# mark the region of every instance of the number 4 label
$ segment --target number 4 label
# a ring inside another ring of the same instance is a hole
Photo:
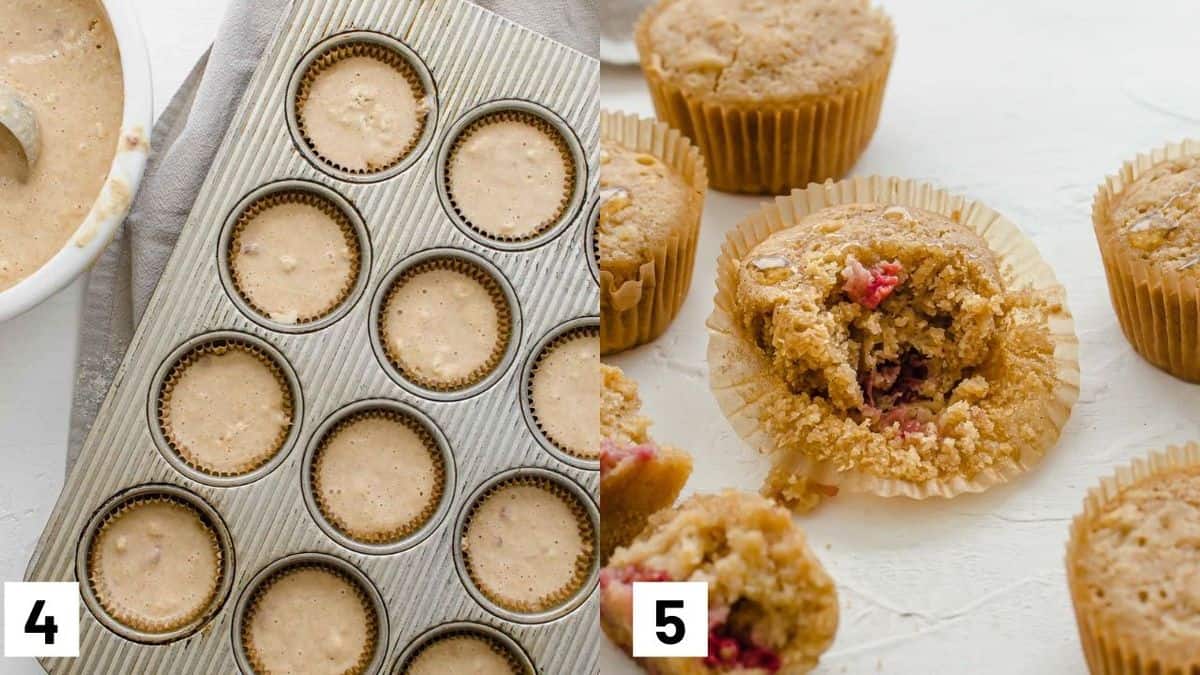
[[[79,587],[77,582],[4,582],[4,656],[9,657],[77,657],[79,649]]]
[[[708,649],[708,584],[703,582],[633,582],[633,657],[705,657]]]

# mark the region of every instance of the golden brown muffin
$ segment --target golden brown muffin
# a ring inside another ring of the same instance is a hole
[[[1109,178],[1098,194],[1092,215],[1105,266],[1112,301],[1124,332],[1136,350],[1152,364],[1182,379],[1200,383],[1200,203],[1200,141],[1168,146],[1125,165],[1120,174]]]
[[[601,347],[605,355],[651,341],[665,331],[680,309],[690,285],[707,179],[700,153],[687,139],[664,125],[630,115],[601,112],[601,203],[595,237],[601,280]]]
[[[714,187],[726,191],[776,193],[846,174],[868,143],[877,123],[896,40],[890,19],[865,0],[660,0],[639,20],[635,38],[659,118],[697,142],[706,158]]]
[[[653,515],[643,533],[630,546],[617,550],[601,573],[601,626],[611,640],[626,651],[631,651],[632,583],[639,581],[697,581],[708,582],[710,624],[708,657],[638,659],[645,670],[663,675],[707,675],[714,672],[799,674],[810,671],[833,640],[838,625],[838,605],[835,585],[808,547],[803,531],[795,526],[788,511],[757,495],[727,490],[717,495],[696,495],[676,507]]]
[[[1200,560],[1195,543],[1200,540],[1200,446],[1192,444],[1140,460],[1088,494],[1083,513],[1074,521],[1067,557],[1068,578],[1083,645],[1091,671],[1096,674],[1191,673],[1200,669]]]

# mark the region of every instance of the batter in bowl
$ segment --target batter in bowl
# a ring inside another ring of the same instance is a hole
[[[0,82],[16,90],[36,114],[42,138],[39,160],[29,168],[22,152],[7,130],[0,130],[0,293],[10,288],[38,270],[60,250],[85,219],[101,191],[115,155],[122,121],[124,94],[119,48],[107,15],[98,0],[6,0],[0,4]]]

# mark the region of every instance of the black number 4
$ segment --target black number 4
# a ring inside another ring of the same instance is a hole
[[[51,645],[55,643],[55,635],[59,630],[56,624],[53,616],[46,616],[41,624],[37,622],[44,608],[45,600],[36,600],[33,606],[30,614],[25,623],[24,630],[27,634],[44,633],[44,644]]]
[[[657,636],[664,645],[676,645],[684,639],[685,633],[685,625],[682,619],[676,616],[667,615],[667,609],[683,609],[685,603],[681,600],[656,600],[656,627],[661,629],[666,628],[674,628],[672,633],[665,630],[657,630]]]

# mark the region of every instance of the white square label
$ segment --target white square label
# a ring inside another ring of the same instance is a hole
[[[706,657],[708,648],[708,584],[704,582],[635,582],[632,589],[633,605],[632,629],[633,637],[633,657]]]
[[[79,611],[80,601],[78,582],[4,582],[4,657],[77,657],[79,653]]]

